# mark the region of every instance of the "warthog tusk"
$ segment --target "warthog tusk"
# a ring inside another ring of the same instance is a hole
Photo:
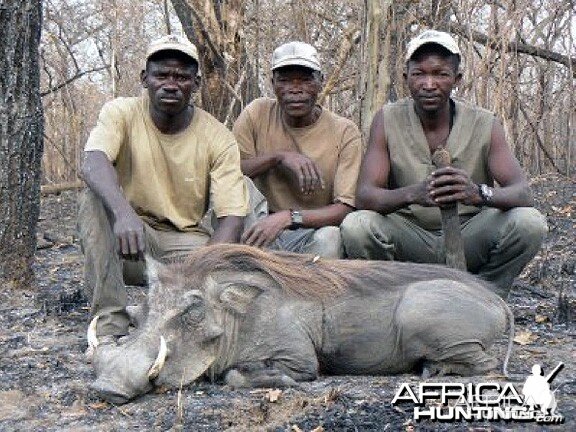
[[[92,351],[96,349],[99,344],[98,338],[97,337],[96,330],[97,322],[99,318],[98,314],[92,320],[89,325],[87,332],[87,337],[89,348]]]
[[[148,372],[148,379],[153,380],[157,378],[160,372],[164,365],[167,355],[168,350],[165,339],[162,335],[160,338],[160,347],[158,355],[154,363],[151,367]]]

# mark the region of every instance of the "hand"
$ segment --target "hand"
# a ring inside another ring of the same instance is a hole
[[[305,194],[309,194],[319,189],[324,189],[324,182],[322,178],[321,171],[315,162],[306,156],[296,152],[283,152],[280,156],[280,164],[289,170],[298,180],[300,191]]]
[[[290,211],[285,210],[270,215],[259,221],[253,225],[242,234],[241,242],[248,245],[258,247],[265,247],[271,244],[278,236],[282,231],[291,225],[291,218]]]
[[[466,171],[453,167],[445,167],[434,171],[428,179],[427,189],[431,198],[438,206],[454,204],[458,202],[467,205],[478,205],[482,202],[477,185],[471,179]]]
[[[119,212],[115,218],[113,226],[113,231],[118,243],[118,253],[125,259],[135,261],[143,259],[145,249],[144,224],[140,218],[131,207],[130,208]]]
[[[434,177],[431,173],[425,180],[420,183],[411,186],[412,190],[412,196],[411,203],[426,207],[437,207],[438,205],[434,200],[433,196],[430,193],[430,183],[433,181]]]

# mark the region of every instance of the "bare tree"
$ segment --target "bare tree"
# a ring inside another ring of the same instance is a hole
[[[224,2],[216,0],[207,1],[201,0],[171,0],[174,8],[182,24],[184,31],[188,38],[196,44],[200,53],[203,78],[203,83],[201,91],[202,105],[218,119],[229,124],[233,113],[237,114],[243,106],[246,97],[246,93],[250,91],[249,81],[253,75],[253,64],[246,51],[244,35],[242,29],[244,22],[244,16],[247,0],[231,0]],[[249,97],[255,96],[251,93]]]
[[[44,162],[44,181],[56,183],[75,180],[77,160],[100,106],[113,95],[126,96],[139,94],[140,88],[138,77],[147,43],[166,32],[183,33],[199,47],[204,76],[198,104],[230,126],[244,106],[258,96],[271,96],[269,57],[275,47],[290,40],[304,40],[318,49],[323,65],[326,83],[319,100],[324,106],[357,122],[366,136],[374,113],[383,104],[408,95],[402,76],[405,66],[403,55],[407,42],[424,28],[436,28],[454,33],[462,50],[464,78],[456,95],[494,111],[502,120],[515,152],[526,169],[535,174],[554,171],[569,175],[574,172],[575,131],[574,84],[576,59],[573,35],[574,2],[559,0],[504,0],[487,2],[475,0],[180,0],[91,0],[44,0],[46,17],[42,49],[42,89],[46,118],[46,148]]]
[[[33,259],[36,243],[35,233],[39,210],[40,164],[42,152],[42,141],[43,119],[39,88],[38,48],[41,32],[41,0],[8,1],[2,0],[0,6],[0,210],[2,223],[0,229],[0,284],[24,285],[30,282],[32,276],[31,263]]]

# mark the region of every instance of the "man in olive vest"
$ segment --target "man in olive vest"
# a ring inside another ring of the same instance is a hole
[[[451,98],[451,92],[459,83],[462,76],[459,70],[460,52],[456,41],[447,33],[428,30],[411,41],[407,48],[405,77],[411,97],[384,106],[373,118],[367,151],[360,172],[357,189],[357,207],[364,210],[349,214],[340,228],[347,255],[354,258],[394,260],[428,263],[443,263],[443,243],[440,208],[457,202],[467,268],[485,279],[493,282],[499,295],[506,298],[514,278],[538,251],[547,229],[545,219],[533,206],[532,194],[524,172],[506,142],[503,127],[491,112]],[[434,166],[431,155],[439,148],[445,148],[451,156],[451,166],[440,168]]]

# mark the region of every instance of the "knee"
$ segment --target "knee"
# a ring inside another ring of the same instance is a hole
[[[347,244],[352,243],[361,242],[371,234],[372,230],[372,220],[375,213],[368,210],[359,210],[348,214],[345,218],[340,226],[340,230],[343,241]]]
[[[318,246],[317,249],[317,253],[323,257],[328,258],[342,258],[343,254],[342,237],[339,228],[334,226],[328,226],[316,230],[314,234],[314,239]]]
[[[512,230],[516,232],[521,242],[536,249],[540,247],[548,231],[545,217],[536,209],[531,207],[518,207],[510,210],[510,221]]]

